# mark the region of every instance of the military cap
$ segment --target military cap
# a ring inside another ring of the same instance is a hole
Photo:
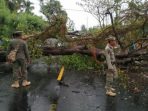
[[[23,31],[17,31],[13,32],[13,37],[17,37],[22,36]]]
[[[108,38],[105,39],[108,41],[115,41],[117,39],[113,36],[111,35],[110,34]]]

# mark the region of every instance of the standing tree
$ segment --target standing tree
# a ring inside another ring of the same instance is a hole
[[[33,8],[34,10],[34,6],[31,6],[34,4],[28,0],[26,0],[28,1],[24,0],[24,5],[25,11],[26,13],[30,13],[31,15]]]
[[[68,17],[67,26],[68,31],[74,31],[75,27],[75,25],[74,21],[69,18]]]
[[[66,26],[67,20],[67,15],[66,11],[63,10],[61,5],[59,1],[53,0],[51,0],[47,2],[41,1],[41,12],[44,14],[47,19],[49,23],[49,27],[46,29],[46,33],[44,33],[45,35],[48,34],[50,35],[47,35],[49,39],[49,37],[61,38],[65,37],[67,30]]]
[[[112,9],[112,13],[114,18],[115,18],[115,23],[118,24],[119,19],[119,15],[122,10],[123,6],[123,4],[130,1],[131,0],[81,0],[81,2],[77,4],[79,5],[83,8],[84,8],[85,11],[90,13],[91,14],[97,19],[99,23],[99,27],[102,29],[103,28],[107,25],[109,25],[108,22],[109,24],[109,20],[105,13],[106,13],[106,12],[108,9]]]
[[[59,1],[51,0],[49,2],[43,3],[42,1],[41,8],[41,12],[45,15],[49,22],[51,22],[57,17],[62,15],[65,16],[66,12],[62,10],[62,7]]]
[[[28,0],[6,0],[7,7],[8,7],[11,12],[18,12],[20,10],[24,11],[28,13],[32,13],[30,12],[35,8],[31,5],[34,4]]]
[[[107,7],[109,7],[113,5],[113,2],[110,0],[81,0],[81,2],[77,4],[84,8],[85,11],[90,13],[91,14],[97,19],[99,23],[99,27],[102,28],[106,27],[105,26],[105,16],[106,18],[105,14]]]
[[[11,12],[17,12],[21,7],[21,6],[25,0],[6,0],[6,3]]]
[[[0,37],[10,37],[13,31],[17,30],[21,30],[25,32],[26,33],[39,32],[43,30],[47,25],[45,25],[45,20],[44,20],[40,17],[36,16],[31,13],[32,8],[33,8],[31,4],[33,4],[28,0],[0,0],[0,30]],[[20,9],[21,8],[24,8],[19,12],[18,14],[18,12]],[[11,5],[15,7],[16,6],[16,8],[10,7]],[[19,7],[18,9],[17,7],[18,5]],[[15,10],[10,10],[13,9]],[[26,6],[25,4],[26,2]],[[22,6],[23,4],[23,7]]]
[[[87,31],[86,26],[84,25],[81,26],[81,31],[82,33],[86,33]]]

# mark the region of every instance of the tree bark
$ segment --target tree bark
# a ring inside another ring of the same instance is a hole
[[[50,55],[71,55],[75,53],[77,53],[91,56],[92,54],[92,52],[88,49],[84,48],[86,47],[82,47],[68,48],[52,48],[44,47],[43,50],[43,55],[47,56]],[[99,56],[104,54],[104,51],[100,49],[97,49],[96,55]]]

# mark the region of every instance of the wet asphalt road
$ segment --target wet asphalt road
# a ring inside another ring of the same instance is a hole
[[[66,75],[64,81],[66,81],[67,84],[69,84],[69,87],[62,87],[61,90],[61,96],[58,102],[58,106],[57,111],[147,111],[148,105],[143,106],[141,101],[134,103],[134,101],[132,97],[128,94],[125,92],[116,91],[121,94],[119,94],[115,97],[110,97],[105,95],[105,88],[104,90],[105,83],[105,79],[101,77],[97,74],[96,73],[74,72],[72,72],[74,71],[66,73]]]
[[[73,71],[69,71],[64,74],[64,81],[68,86],[63,85],[59,87],[56,80],[57,73],[53,76],[50,75],[50,74],[45,77],[43,77],[33,74],[29,74],[29,78],[33,84],[29,87],[25,87],[27,88],[22,87],[18,89],[13,89],[10,87],[11,83],[11,79],[12,75],[10,74],[1,73],[0,76],[0,111],[49,111],[50,107],[50,104],[55,103],[54,99],[58,99],[57,104],[57,111],[147,111],[148,106],[147,105],[143,106],[139,104],[134,104],[132,100],[133,99],[129,99],[125,98],[124,94],[121,95],[121,94],[116,97],[109,97],[105,95],[104,83],[104,79],[101,79],[98,74],[94,73],[84,72]],[[59,98],[56,96],[59,95]]]

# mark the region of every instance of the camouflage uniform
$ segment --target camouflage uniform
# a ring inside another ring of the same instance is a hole
[[[108,68],[106,78],[106,90],[110,90],[112,87],[114,78],[117,78],[118,76],[116,67],[115,62],[116,61],[115,58],[113,47],[109,44],[108,43],[105,49],[105,52],[106,60]]]
[[[11,50],[15,49],[17,46],[18,44],[19,46],[16,57],[16,61],[14,61],[12,66],[13,68],[13,77],[14,81],[19,80],[20,78],[24,80],[27,80],[27,67],[26,60],[28,61],[30,60],[29,55],[28,48],[26,42],[18,38],[14,39],[10,42],[8,49],[8,52],[7,53],[9,54]]]

